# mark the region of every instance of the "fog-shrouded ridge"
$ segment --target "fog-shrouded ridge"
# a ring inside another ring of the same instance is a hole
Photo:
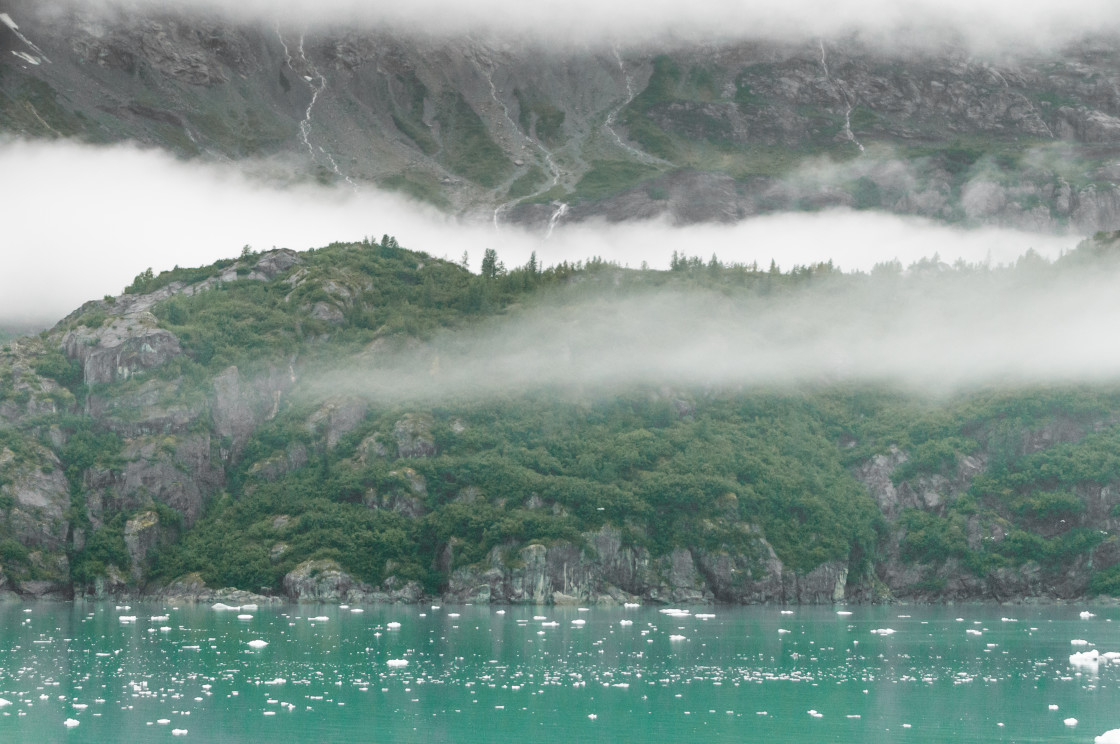
[[[909,42],[948,34],[980,44],[1048,45],[1091,33],[1120,29],[1120,19],[1111,0],[1070,0],[1061,4],[1045,0],[889,0],[786,0],[782,2],[745,2],[741,0],[707,0],[695,4],[665,0],[604,3],[597,0],[550,0],[528,3],[517,0],[478,0],[467,3],[444,0],[413,0],[407,3],[388,3],[369,0],[205,0],[81,0],[83,9],[99,8],[118,13],[182,10],[216,13],[237,20],[280,20],[309,27],[317,25],[389,27],[403,31],[452,35],[483,32],[554,43],[647,42],[668,36],[690,40],[735,37],[803,38],[856,34],[889,43],[903,33]],[[66,8],[76,0],[54,0],[48,4]]]
[[[523,265],[534,251],[544,266],[596,256],[630,266],[667,267],[673,252],[765,266],[773,259],[783,268],[831,260],[846,270],[868,270],[877,263],[898,259],[905,265],[936,254],[944,261],[1007,263],[1031,249],[1050,258],[1075,245],[1078,237],[1033,234],[1001,229],[961,230],[921,220],[861,212],[797,213],[755,218],[732,225],[671,226],[659,221],[613,225],[590,223],[562,226],[547,240],[544,232],[459,220],[396,195],[367,188],[361,190],[305,185],[282,186],[247,175],[244,166],[187,163],[161,153],[128,146],[95,147],[66,142],[32,142],[16,140],[0,143],[0,221],[3,237],[0,259],[0,327],[49,325],[87,300],[118,293],[141,271],[203,264],[237,255],[246,244],[259,251],[277,246],[303,249],[389,233],[408,248],[458,261],[465,252],[476,271],[484,250],[493,247],[508,266]]]
[[[1120,348],[1112,341],[1120,316],[1120,275],[1091,268],[1058,271],[1042,266],[1008,271],[958,270],[928,262],[907,272],[817,279],[802,287],[749,296],[700,290],[618,290],[608,274],[599,294],[577,287],[582,299],[563,298],[508,315],[483,328],[446,334],[418,347],[391,349],[389,344],[376,344],[350,366],[311,378],[305,386],[312,397],[358,395],[386,405],[465,398],[478,399],[549,389],[582,393],[607,392],[636,385],[732,388],[845,383],[883,384],[939,395],[979,386],[1120,381]]]

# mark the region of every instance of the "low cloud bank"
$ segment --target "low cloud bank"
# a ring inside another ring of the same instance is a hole
[[[407,3],[389,3],[366,0],[239,0],[82,0],[82,8],[101,8],[111,12],[165,12],[170,9],[201,11],[242,20],[273,22],[278,20],[307,27],[318,25],[384,27],[419,33],[453,35],[486,33],[558,44],[605,43],[645,43],[657,40],[762,37],[798,40],[854,34],[884,43],[908,46],[953,37],[987,48],[1055,45],[1086,34],[1114,32],[1120,29],[1120,19],[1111,0],[1069,0],[1061,4],[1045,0],[888,0],[785,0],[781,2],[743,2],[739,0],[709,0],[699,3],[682,3],[671,0],[602,3],[597,0],[545,0],[529,3],[513,0],[477,0],[467,3],[444,0],[413,0]]]
[[[667,267],[673,252],[765,266],[774,260],[783,268],[831,260],[846,270],[868,270],[877,263],[898,259],[905,265],[936,254],[944,261],[1008,263],[1030,249],[1051,258],[1076,245],[1076,237],[1032,234],[1002,229],[960,230],[922,220],[862,212],[793,213],[756,218],[733,225],[670,226],[661,222],[561,225],[548,240],[542,232],[460,220],[393,194],[367,189],[269,185],[249,177],[238,167],[183,162],[161,153],[127,146],[95,147],[65,142],[0,142],[0,194],[3,252],[0,256],[0,327],[49,325],[87,300],[118,292],[148,266],[157,272],[179,266],[200,265],[238,254],[245,244],[259,251],[275,246],[302,249],[389,233],[406,247],[457,261],[466,252],[475,271],[486,248],[494,248],[507,266],[524,265],[534,251],[544,266],[596,256],[630,266]]]
[[[1091,267],[1057,270],[1039,263],[1013,271],[953,270],[931,264],[908,273],[877,272],[874,276],[832,276],[791,288],[788,283],[762,294],[700,291],[619,290],[608,275],[599,295],[578,286],[579,299],[560,300],[505,316],[482,328],[446,334],[421,347],[392,351],[378,344],[353,365],[308,380],[308,393],[317,398],[353,394],[387,406],[412,402],[430,405],[453,399],[485,399],[547,389],[587,394],[647,385],[730,389],[844,383],[884,384],[939,396],[975,386],[1089,383],[1120,380],[1120,347],[1109,341],[1120,320],[1120,275]]]

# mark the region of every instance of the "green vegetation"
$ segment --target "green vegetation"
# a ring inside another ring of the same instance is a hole
[[[516,87],[513,92],[519,108],[518,122],[523,131],[530,136],[534,135],[542,142],[551,147],[563,144],[564,136],[563,127],[565,113],[550,102],[542,95],[535,91],[525,91]]]
[[[327,401],[311,390],[322,374],[361,360],[369,366],[506,315],[658,289],[768,302],[810,291],[821,297],[847,288],[922,291],[944,281],[1035,282],[1067,272],[1097,271],[1120,262],[1120,235],[1101,235],[1052,264],[1033,256],[1014,268],[881,267],[870,274],[842,274],[830,263],[779,271],[675,253],[669,271],[629,270],[597,259],[574,265],[508,267],[489,249],[476,276],[459,265],[401,248],[393,237],[337,244],[293,256],[293,266],[267,279],[254,269],[262,257],[251,252],[207,268],[141,273],[129,289],[140,292],[225,276],[204,291],[171,296],[151,308],[160,325],[179,337],[184,354],[151,371],[86,391],[78,368],[45,337],[21,343],[25,366],[0,368],[0,387],[28,409],[44,394],[39,376],[56,380],[74,391],[57,414],[39,414],[0,430],[0,511],[19,509],[11,487],[36,471],[64,473],[70,486],[69,523],[85,537],[82,550],[69,549],[72,577],[83,584],[129,565],[122,534],[128,517],[154,507],[168,536],[146,570],[147,581],[167,581],[196,570],[210,584],[280,592],[284,575],[306,560],[330,558],[367,583],[415,580],[432,593],[443,589],[456,569],[492,562],[515,566],[524,545],[566,543],[591,551],[587,535],[609,525],[620,532],[624,546],[660,559],[678,549],[735,555],[759,571],[770,547],[787,568],[803,577],[824,564],[847,566],[850,585],[871,585],[876,566],[894,557],[919,569],[909,593],[953,592],[955,571],[982,581],[1030,566],[1047,582],[1081,570],[1091,592],[1114,593],[1120,581],[1109,559],[1120,501],[1112,492],[1120,481],[1120,387],[1104,385],[976,389],[930,398],[884,386],[833,383],[776,389],[641,384],[601,389],[524,389],[479,400],[468,396],[413,402],[360,400],[340,390]],[[154,483],[124,494],[124,473],[159,462],[197,478],[180,442],[194,435],[209,437],[212,461],[223,468],[200,520],[188,529]],[[257,376],[295,378],[283,396],[257,399],[256,428],[239,441],[216,435],[212,415],[214,376],[236,364],[244,386]],[[44,572],[42,559],[0,518],[0,555],[25,576]],[[883,461],[899,505],[885,517],[861,478],[868,464]],[[69,328],[99,327],[113,318],[114,301],[91,303]],[[152,408],[197,416],[176,430],[162,431],[145,422]],[[78,414],[77,393],[83,394],[100,416]],[[618,177],[610,163],[596,165],[597,172]]]
[[[513,171],[513,165],[499,146],[494,142],[481,118],[458,92],[447,92],[440,97],[440,110],[435,119],[440,123],[440,137],[444,147],[440,159],[453,172],[486,188],[495,188]]]
[[[657,175],[658,171],[652,167],[630,161],[607,161],[599,160],[593,162],[590,169],[575,186],[575,194],[583,199],[596,200],[629,189],[641,182]]]

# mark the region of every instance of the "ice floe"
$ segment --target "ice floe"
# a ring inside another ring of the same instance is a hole
[[[256,649],[263,648],[269,645],[268,642],[260,639],[255,639],[248,642],[249,646]]]
[[[408,665],[409,663],[407,659],[389,659],[386,663],[388,667],[399,668],[404,667]]]
[[[1120,744],[1120,729],[1112,729],[1094,738],[1095,744]]]

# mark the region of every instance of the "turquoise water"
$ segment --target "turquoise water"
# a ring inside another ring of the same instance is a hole
[[[1095,617],[1080,618],[1081,607],[851,607],[847,616],[831,608],[690,608],[693,614],[672,616],[653,608],[435,607],[380,606],[357,608],[300,605],[231,612],[187,605],[0,604],[0,699],[0,742],[204,741],[349,742],[635,741],[898,742],[1087,742],[1107,730],[1120,727],[1120,663],[1081,670],[1069,666],[1070,653],[1091,649],[1120,651],[1120,608],[1094,608]]]

